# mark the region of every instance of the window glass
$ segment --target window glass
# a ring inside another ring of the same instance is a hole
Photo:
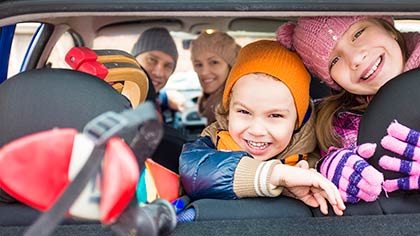
[[[10,55],[8,71],[8,79],[19,72],[25,55],[30,42],[31,42],[32,38],[40,24],[41,23],[20,23],[16,25],[15,34],[12,43],[11,51]]]
[[[68,51],[75,46],[75,44],[73,38],[67,30],[59,39],[52,50],[49,57],[47,61],[47,64],[53,68],[64,68],[71,69],[71,68],[65,61],[65,57]]]
[[[25,55],[32,39],[36,31],[40,25],[40,23],[20,23],[16,25],[15,35],[13,39],[12,44],[9,63],[8,74],[8,79],[19,72]],[[58,68],[69,68],[69,66],[65,63],[64,59],[66,54],[75,44],[71,35],[69,32],[65,32],[59,39],[52,50],[47,62],[51,67]]]

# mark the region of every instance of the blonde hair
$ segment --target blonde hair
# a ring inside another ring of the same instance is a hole
[[[315,130],[319,148],[326,153],[329,147],[333,146],[338,147],[342,147],[341,139],[336,132],[333,125],[334,119],[340,112],[346,111],[350,111],[358,113],[364,113],[370,101],[371,96],[361,95],[357,95],[350,93],[343,89],[337,94],[324,98],[317,107],[317,115],[315,125]],[[382,19],[373,18],[368,20],[378,23],[394,36],[402,51],[404,63],[407,61],[407,51],[403,35],[392,25],[388,22]]]

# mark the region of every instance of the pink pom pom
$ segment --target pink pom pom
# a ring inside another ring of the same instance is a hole
[[[282,45],[290,50],[293,50],[293,40],[294,30],[296,26],[296,23],[292,22],[288,22],[283,24],[277,29],[276,36],[277,41],[281,43]]]

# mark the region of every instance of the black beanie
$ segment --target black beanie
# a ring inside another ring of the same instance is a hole
[[[144,52],[156,50],[161,51],[167,54],[172,57],[176,66],[178,55],[176,45],[172,37],[167,29],[162,27],[154,27],[156,28],[151,28],[143,32],[137,41],[132,50],[132,55],[136,57],[138,55]]]

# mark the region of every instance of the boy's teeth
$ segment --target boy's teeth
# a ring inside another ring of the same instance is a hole
[[[253,147],[254,148],[258,149],[262,149],[266,147],[267,145],[267,143],[265,142],[258,142],[248,141],[249,145]]]
[[[367,79],[368,78],[377,70],[378,66],[380,63],[382,59],[381,57],[380,57],[369,71],[363,78],[363,79]]]

